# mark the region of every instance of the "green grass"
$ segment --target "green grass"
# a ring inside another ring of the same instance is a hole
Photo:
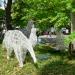
[[[24,66],[23,68],[19,68],[18,63],[18,62],[15,57],[11,58],[9,59],[11,60],[7,60],[6,57],[6,51],[1,48],[1,44],[0,47],[0,75],[75,75],[75,59],[74,58],[71,60],[70,61],[67,57],[67,53],[63,51],[62,52],[58,51],[59,52],[55,51],[48,46],[44,45],[46,46],[43,45],[37,46],[35,49],[36,56],[39,54],[51,53],[50,54],[49,58],[44,60],[39,60],[38,58],[38,64],[37,62],[38,67],[35,66],[32,60],[32,59],[29,54],[27,56],[25,61]]]

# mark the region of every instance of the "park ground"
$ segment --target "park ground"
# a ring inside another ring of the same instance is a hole
[[[28,54],[27,53],[26,59],[24,65],[24,67],[23,68],[19,68],[18,66],[18,62],[15,57],[11,58],[9,59],[11,60],[7,60],[6,57],[6,50],[3,50],[1,44],[0,45],[0,75],[75,75],[75,58],[74,58],[71,60],[68,59],[68,53],[64,51],[55,51],[52,49],[51,49],[50,45],[42,45],[36,46],[35,51],[36,56],[38,56],[40,54],[44,54],[48,53],[51,55],[46,59],[38,59],[37,57],[38,63],[37,61],[37,65],[34,64],[30,55]]]

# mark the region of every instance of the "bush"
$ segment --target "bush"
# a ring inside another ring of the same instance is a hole
[[[75,39],[75,32],[72,32],[69,36],[64,38],[64,42],[66,46],[67,45]]]

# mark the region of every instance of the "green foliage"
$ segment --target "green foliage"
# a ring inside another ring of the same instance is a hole
[[[17,25],[20,25],[22,27],[26,26],[29,19],[31,19],[35,18],[36,22],[36,26],[40,28],[42,30],[47,30],[49,27],[54,26],[58,28],[64,27],[67,26],[70,21],[70,12],[72,9],[72,0],[61,0],[63,1],[59,0],[23,0],[19,1],[21,0],[16,0],[14,4],[13,2],[12,9],[12,15],[13,23]]]
[[[0,9],[0,25],[1,25],[3,18],[4,14],[4,10]]]
[[[72,0],[72,12],[75,12],[75,0]]]
[[[0,9],[0,17],[3,17],[4,13],[4,10]]]
[[[72,32],[69,36],[64,38],[64,42],[66,46],[67,45],[74,40],[75,40],[75,32]]]

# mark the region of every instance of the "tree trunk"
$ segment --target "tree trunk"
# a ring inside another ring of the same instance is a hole
[[[74,32],[75,30],[75,12],[72,12],[73,10],[71,12],[71,32]],[[72,0],[72,8],[75,9],[75,0]]]
[[[71,41],[69,44],[68,55],[70,60],[71,58],[72,60],[72,57],[73,45]]]
[[[7,5],[5,9],[5,13],[6,21],[5,20],[6,24],[7,30],[12,30],[13,28],[11,24],[11,12],[12,0],[8,0]]]
[[[75,30],[75,12],[71,12],[71,32],[74,32]]]

